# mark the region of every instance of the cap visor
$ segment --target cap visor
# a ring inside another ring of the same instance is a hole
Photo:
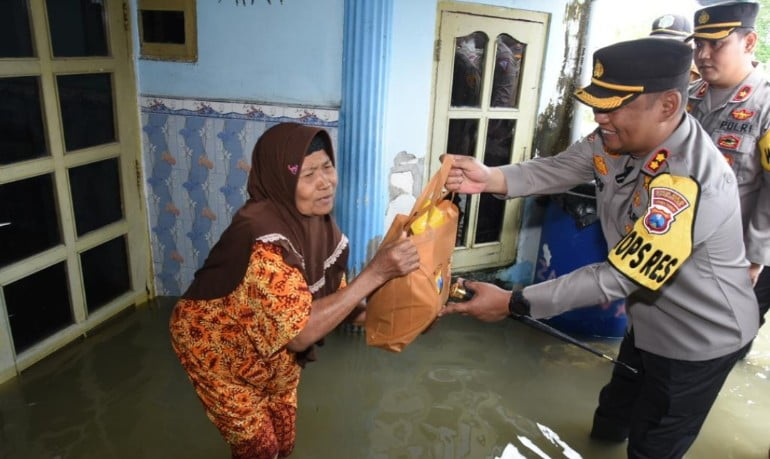
[[[702,32],[704,31],[695,32],[686,39],[689,40],[694,38],[698,38],[712,40],[718,40],[727,37],[735,28],[731,28],[729,29],[724,29],[712,32]]]
[[[633,101],[639,92],[619,92],[603,88],[597,85],[592,84],[580,89],[576,90],[573,94],[579,101],[593,108],[606,111],[616,109]]]

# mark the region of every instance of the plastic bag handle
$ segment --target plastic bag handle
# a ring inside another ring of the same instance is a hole
[[[445,157],[441,167],[431,179],[421,194],[417,199],[404,226],[405,230],[416,220],[431,209],[431,206],[424,206],[425,202],[430,198],[430,202],[435,205],[442,201],[450,192],[444,190],[444,185],[452,168],[453,160]]]

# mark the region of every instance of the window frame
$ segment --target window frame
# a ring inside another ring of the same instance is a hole
[[[192,62],[197,62],[198,58],[196,0],[138,0],[137,15],[141,59]],[[144,42],[142,11],[173,11],[182,12],[184,16],[184,26],[185,44]]]

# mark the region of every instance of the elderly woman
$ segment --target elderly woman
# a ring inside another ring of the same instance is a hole
[[[389,279],[409,273],[419,266],[419,258],[414,244],[405,238],[381,249],[359,275],[348,286],[344,280],[349,244],[330,214],[334,202],[337,178],[330,138],[324,130],[292,123],[276,125],[264,133],[254,148],[248,186],[250,198],[236,214],[193,281],[174,309],[170,322],[172,344],[210,418],[230,445],[233,458],[273,458],[290,454],[294,445],[298,386],[301,368],[306,360],[312,360],[312,346],[349,316],[357,315],[362,300]]]

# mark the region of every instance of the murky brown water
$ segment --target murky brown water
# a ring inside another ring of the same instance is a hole
[[[625,445],[609,445],[589,440],[588,433],[598,391],[610,376],[610,363],[512,321],[486,325],[463,317],[446,317],[399,355],[366,347],[363,335],[348,329],[334,332],[321,350],[319,361],[305,369],[300,387],[297,446],[292,458],[493,458],[501,455],[507,444],[509,457],[542,458],[625,458]],[[207,419],[169,346],[166,324],[173,301],[161,298],[115,320],[88,338],[65,349],[25,371],[22,376],[0,386],[0,458],[228,458],[230,453]],[[770,334],[766,326],[748,359],[734,369],[688,458],[765,458],[770,447]],[[617,341],[591,341],[594,346],[613,356],[616,352]]]

